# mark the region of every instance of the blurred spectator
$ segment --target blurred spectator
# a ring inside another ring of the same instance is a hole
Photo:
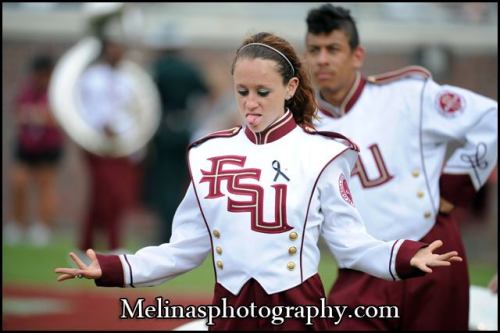
[[[34,58],[31,65],[29,78],[18,93],[14,110],[16,119],[17,134],[14,150],[15,163],[11,175],[10,191],[11,195],[10,220],[4,231],[5,242],[13,244],[21,241],[26,232],[31,242],[36,245],[41,246],[48,244],[51,237],[51,231],[57,215],[57,208],[56,175],[63,152],[64,137],[51,112],[48,100],[48,87],[54,64],[53,58],[45,55],[39,55]],[[32,179],[37,188],[36,194],[38,206],[37,221],[28,228],[28,194]]]
[[[150,46],[157,50],[157,57],[152,66],[152,74],[160,94],[162,106],[162,117],[160,125],[155,135],[149,145],[148,155],[146,160],[144,185],[143,189],[145,203],[160,217],[161,231],[158,241],[167,243],[171,235],[171,225],[175,211],[181,200],[189,183],[189,175],[186,166],[186,153],[195,124],[194,118],[196,110],[202,103],[207,103],[210,92],[201,72],[195,65],[187,60],[183,53],[185,41],[172,25],[160,30],[148,40]]]
[[[139,169],[134,156],[116,157],[101,156],[85,151],[85,157],[88,165],[90,178],[90,187],[89,206],[84,223],[79,246],[81,250],[95,247],[94,240],[94,235],[97,228],[105,228],[108,242],[108,249],[112,251],[120,251],[121,245],[122,221],[125,213],[137,203]],[[90,65],[83,74],[79,83],[82,105],[81,111],[83,119],[97,129],[103,132],[110,139],[134,126],[133,118],[127,111],[127,107],[132,101],[133,95],[133,84],[130,78],[120,70],[119,65],[124,57],[125,49],[119,42],[103,39],[101,55],[96,63]]]

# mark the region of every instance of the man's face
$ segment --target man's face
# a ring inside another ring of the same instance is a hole
[[[359,47],[353,50],[349,46],[348,38],[342,30],[335,30],[327,34],[321,34],[315,35],[308,32],[306,36],[306,44],[305,59],[315,83],[320,90],[327,90],[332,93],[345,89],[348,85],[352,84],[356,72],[362,66],[363,58],[363,50]]]

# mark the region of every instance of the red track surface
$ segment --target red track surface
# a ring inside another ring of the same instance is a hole
[[[6,312],[4,303],[3,322],[3,330],[170,330],[191,320],[157,319],[119,319],[122,310],[119,298],[127,297],[132,307],[135,303],[137,298],[142,297],[146,299],[144,304],[155,304],[155,297],[161,296],[170,300],[170,305],[184,305],[211,304],[210,296],[204,296],[197,298],[192,295],[187,296],[160,295],[151,293],[147,288],[132,291],[124,289],[107,290],[104,292],[100,289],[68,289],[40,288],[20,286],[3,286],[3,300],[7,299],[12,300],[47,299],[51,301],[60,301],[67,305],[64,312],[41,314],[36,313],[30,314],[15,314]]]

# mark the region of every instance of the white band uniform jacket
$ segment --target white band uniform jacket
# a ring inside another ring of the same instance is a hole
[[[79,82],[79,102],[81,107],[79,109],[81,117],[87,124],[100,131],[106,126],[111,127],[115,133],[121,133],[125,132],[134,126],[134,119],[129,108],[130,105],[134,105],[133,101],[134,91],[134,85],[130,78],[119,66],[115,68],[108,64],[98,63],[89,67],[83,74]]]
[[[334,139],[335,133],[316,133],[297,126],[291,113],[287,112],[262,133],[254,133],[247,127],[218,132],[193,144],[189,152],[189,164],[192,180],[188,190],[175,215],[173,223],[173,234],[169,243],[143,248],[133,255],[97,255],[104,275],[95,284],[102,286],[138,287],[157,285],[196,267],[212,252],[217,282],[236,296],[248,279],[255,278],[269,295],[295,287],[317,273],[320,255],[317,243],[321,234],[340,267],[360,270],[384,279],[394,280],[422,274],[420,270],[410,266],[409,260],[425,243],[402,240],[383,242],[372,237],[367,232],[348,189],[349,177],[358,155],[356,146],[347,140],[338,141]]]
[[[314,124],[317,129],[323,131],[340,131],[355,142],[360,149],[360,158],[350,183],[358,209],[365,221],[368,232],[380,240],[402,239],[419,240],[435,226],[440,204],[440,190],[439,181],[442,174],[462,175],[469,177],[476,191],[486,182],[497,162],[498,120],[498,109],[496,101],[458,87],[437,84],[425,68],[417,66],[410,66],[405,68],[366,79],[358,73],[357,79],[340,108],[333,107],[318,94],[317,98],[321,119]],[[461,143],[446,159],[447,150],[451,143]]]

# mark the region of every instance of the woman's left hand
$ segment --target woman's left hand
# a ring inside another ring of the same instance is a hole
[[[461,262],[462,258],[458,256],[458,251],[451,251],[447,253],[443,254],[438,254],[432,253],[444,244],[441,240],[436,240],[426,247],[419,250],[410,261],[411,266],[414,266],[427,273],[432,273],[431,267],[450,266],[452,262]]]

